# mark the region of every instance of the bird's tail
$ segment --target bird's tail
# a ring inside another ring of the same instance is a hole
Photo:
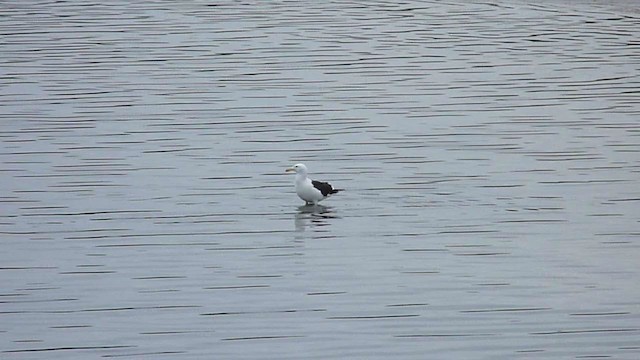
[[[344,191],[344,189],[332,189],[330,193],[331,194],[335,194],[339,192]]]

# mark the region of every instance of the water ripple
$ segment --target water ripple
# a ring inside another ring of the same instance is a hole
[[[374,2],[232,2],[57,2],[29,0],[3,4],[0,86],[1,238],[0,352],[10,357],[49,358],[63,354],[67,359],[178,356],[182,358],[300,358],[300,352],[317,359],[444,358],[639,358],[638,285],[640,106],[638,5],[629,0],[578,2],[503,0],[495,2],[433,1]],[[301,207],[285,167],[305,161],[314,175],[346,190],[317,207]]]

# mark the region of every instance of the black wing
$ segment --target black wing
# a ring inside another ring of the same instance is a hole
[[[329,183],[320,181],[312,180],[312,185],[321,192],[324,197],[328,196],[328,195],[336,193],[340,191],[340,189],[333,189],[333,188]]]

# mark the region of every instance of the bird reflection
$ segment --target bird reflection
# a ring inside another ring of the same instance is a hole
[[[304,205],[299,207],[297,212],[295,215],[295,226],[296,232],[304,232],[308,226],[317,227],[325,226],[329,224],[329,220],[337,217],[331,207],[320,205]]]

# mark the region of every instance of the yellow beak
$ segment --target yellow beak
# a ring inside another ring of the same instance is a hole
[[[288,168],[284,171],[287,173],[291,172],[295,172],[295,169],[293,168]]]

